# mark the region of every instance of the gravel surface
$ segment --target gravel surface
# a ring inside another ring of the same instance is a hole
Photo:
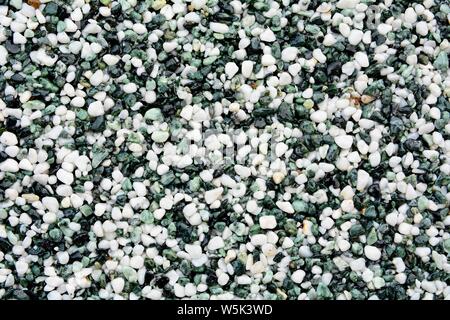
[[[450,81],[449,62],[450,6],[447,0],[406,1],[344,0],[326,2],[311,0],[0,0],[0,299],[284,299],[297,300],[332,299],[388,299],[393,300],[450,299],[450,214]]]

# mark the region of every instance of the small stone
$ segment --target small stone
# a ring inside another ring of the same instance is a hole
[[[426,36],[428,33],[428,26],[426,22],[425,21],[421,21],[416,24],[416,31],[419,35],[424,36]]]
[[[242,74],[245,78],[249,78],[251,76],[253,69],[254,62],[253,61],[245,60],[247,61],[243,61],[241,68],[241,72]]]
[[[326,121],[327,117],[327,113],[325,111],[321,110],[317,110],[312,113],[310,117],[311,120],[317,123],[322,123]]]
[[[353,29],[352,31],[351,29],[349,36],[348,35],[348,40],[351,45],[358,45],[361,41],[363,36],[363,32],[362,31],[357,29]]]
[[[260,37],[261,41],[268,42],[272,42],[276,41],[276,37],[272,30],[270,29],[265,29],[260,35]]]
[[[295,211],[291,203],[286,201],[277,201],[276,204],[279,209],[287,213],[293,214]]]
[[[206,191],[204,195],[204,198],[207,204],[212,204],[212,203],[220,198],[222,194],[224,189],[221,187]]]
[[[282,172],[276,172],[274,173],[272,178],[275,184],[279,184],[284,180],[285,176]]]
[[[345,149],[350,149],[353,143],[353,137],[349,135],[343,135],[335,137],[335,142],[340,148]]]
[[[162,143],[168,140],[169,136],[170,136],[169,132],[165,131],[154,131],[151,136],[152,140],[156,142],[157,143]]]
[[[376,261],[380,259],[381,257],[381,252],[378,248],[369,245],[364,247],[364,253],[367,258],[373,261]]]
[[[276,63],[276,59],[271,55],[270,54],[266,54],[262,56],[261,62],[263,66],[270,66],[275,64]]]
[[[294,47],[287,47],[283,49],[281,53],[281,59],[285,62],[290,62],[295,60],[297,56],[298,52],[298,49]]]
[[[89,80],[92,86],[97,86],[101,84],[103,80],[103,74],[102,70],[97,70],[97,71],[93,73]]]
[[[295,283],[299,284],[302,283],[306,274],[305,271],[301,270],[297,270],[291,274],[291,280]]]
[[[211,22],[210,24],[210,28],[213,32],[222,34],[227,33],[229,32],[229,28],[226,24],[214,22]]]
[[[238,66],[233,62],[228,62],[225,66],[225,72],[228,78],[231,79],[239,70]]]
[[[217,250],[224,247],[224,242],[222,238],[218,236],[216,236],[211,239],[208,244],[208,250],[212,251]]]
[[[18,144],[18,140],[16,135],[14,133],[7,131],[5,131],[1,134],[0,139],[0,143],[5,145],[8,146],[13,146]]]
[[[406,9],[404,15],[404,21],[408,23],[413,24],[417,21],[417,15],[414,9],[410,7]]]
[[[277,222],[275,216],[263,216],[259,218],[259,223],[262,229],[273,229],[277,226]]]
[[[103,115],[104,113],[104,109],[103,105],[101,101],[94,101],[93,103],[89,104],[88,111],[89,116],[93,117],[97,117]]]
[[[16,160],[10,158],[0,163],[0,171],[5,172],[10,172],[14,173],[19,171],[19,165]]]
[[[59,169],[56,174],[57,178],[63,183],[67,185],[71,185],[74,181],[74,179],[73,174],[63,169]]]
[[[364,52],[356,52],[355,55],[355,59],[358,64],[362,67],[364,68],[369,66],[369,61],[366,53]]]
[[[111,283],[112,289],[113,289],[115,293],[119,294],[123,291],[125,284],[125,282],[123,278],[119,277],[112,280]]]

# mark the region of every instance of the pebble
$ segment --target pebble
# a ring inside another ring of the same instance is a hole
[[[225,72],[227,75],[230,80],[239,70],[238,66],[233,62],[228,62],[225,66]]]
[[[5,145],[8,146],[13,146],[18,144],[18,140],[16,135],[13,133],[8,131],[4,131],[0,136],[0,143]]]
[[[287,47],[283,49],[281,53],[281,59],[285,62],[290,62],[294,61],[297,57],[298,51],[298,49],[294,47]]]
[[[73,174],[63,169],[59,169],[56,174],[57,178],[63,183],[67,185],[71,185],[74,181],[74,179]]]
[[[366,257],[370,260],[375,261],[379,260],[381,257],[381,251],[377,248],[373,246],[368,245],[364,247],[364,253]]]
[[[210,25],[210,29],[214,32],[222,34],[227,33],[229,32],[229,28],[226,24],[214,22],[211,22]]]
[[[327,113],[325,111],[321,110],[317,110],[312,113],[310,117],[311,120],[317,123],[322,123],[326,121],[327,117]]]
[[[363,36],[363,32],[361,30],[353,29],[352,31],[351,29],[349,36],[348,35],[348,40],[351,45],[358,45],[361,41]]]
[[[281,210],[287,213],[293,214],[295,211],[291,203],[284,201],[279,201],[277,202],[276,203],[277,207]]]
[[[123,278],[119,277],[118,278],[114,278],[111,282],[112,289],[113,289],[115,293],[120,294],[123,290],[125,285],[125,281]]]
[[[408,23],[413,24],[417,21],[417,15],[414,9],[410,7],[406,9],[404,15],[404,21]]]
[[[349,135],[342,135],[340,136],[336,136],[334,140],[335,140],[335,142],[340,148],[345,149],[350,149],[353,143],[353,137]]]
[[[250,78],[252,74],[254,62],[252,61],[247,60],[242,62],[241,71],[242,75],[246,78]]]
[[[263,216],[259,218],[259,223],[262,229],[273,229],[277,226],[277,222],[275,216]]]
[[[426,22],[424,21],[419,21],[416,25],[416,31],[418,34],[422,36],[426,36],[427,35],[429,31],[428,30],[428,26]]]
[[[222,238],[218,236],[216,236],[211,239],[208,244],[208,250],[210,250],[212,251],[220,249],[224,247],[224,242]]]
[[[265,29],[260,35],[260,37],[261,41],[268,42],[272,42],[276,41],[276,37],[272,30],[270,29]]]
[[[0,121],[0,222],[0,298],[21,299],[33,291],[33,298],[55,300],[88,299],[116,300],[161,299],[240,300],[384,299],[394,292],[397,300],[448,300],[450,292],[446,282],[450,244],[448,206],[450,128],[447,104],[449,90],[447,22],[449,7],[441,1],[406,2],[345,0],[329,1],[208,1],[126,0],[74,1],[12,0],[0,7]]]
[[[358,64],[362,67],[364,67],[364,68],[369,66],[369,61],[366,53],[364,52],[356,52],[355,55],[355,59]]]
[[[291,274],[291,280],[295,283],[299,284],[303,282],[304,278],[305,278],[306,272],[302,270],[297,270]]]
[[[19,171],[19,165],[16,160],[9,158],[4,161],[0,163],[0,171],[6,172],[10,172],[14,173]]]

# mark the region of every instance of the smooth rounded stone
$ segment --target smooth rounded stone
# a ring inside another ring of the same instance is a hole
[[[165,131],[156,131],[152,133],[151,137],[154,142],[158,143],[162,143],[168,140],[170,136],[169,132]]]
[[[351,186],[347,186],[342,189],[340,194],[343,199],[346,200],[352,200],[355,193]]]
[[[275,172],[272,177],[273,180],[275,184],[279,184],[284,180],[285,176],[286,175],[281,172]]]
[[[161,208],[168,210],[170,210],[172,208],[173,204],[173,200],[167,197],[163,197],[160,201],[159,203]]]
[[[268,42],[272,42],[276,41],[276,37],[272,30],[267,28],[260,34],[260,37],[261,41]]]
[[[416,33],[417,33],[422,36],[426,36],[428,33],[429,32],[427,23],[424,21],[419,21],[416,25]]]
[[[365,259],[363,258],[359,258],[351,261],[349,265],[351,269],[351,270],[356,271],[363,271],[366,267],[365,263],[366,263]]]
[[[136,84],[134,83],[128,83],[124,85],[123,86],[122,88],[124,92],[130,94],[136,92],[137,90],[138,89]]]
[[[336,144],[341,148],[344,149],[350,149],[353,143],[353,136],[347,135],[339,135],[341,136],[336,136],[334,139]]]
[[[83,107],[85,103],[85,99],[82,97],[76,96],[78,97],[74,97],[71,101],[71,105],[75,107],[79,107],[79,108]]]
[[[256,234],[251,237],[251,243],[255,246],[261,246],[267,243],[267,236],[264,234]]]
[[[252,173],[250,168],[240,165],[235,165],[234,168],[235,172],[241,177],[245,179],[246,178],[250,177]]]
[[[321,49],[314,49],[313,52],[313,57],[320,63],[325,63],[327,59],[327,58],[323,53]]]
[[[361,192],[362,192],[368,187],[372,184],[372,179],[370,175],[366,171],[362,170],[358,170],[357,175],[357,180],[356,189]]]
[[[273,229],[277,226],[277,222],[275,216],[263,216],[259,218],[259,223],[262,229]]]
[[[4,46],[2,45],[0,45],[0,66],[6,65],[8,61],[8,52]]]
[[[92,86],[97,86],[101,84],[103,80],[103,71],[101,70],[96,70],[92,75],[89,80]]]
[[[415,254],[420,257],[422,257],[422,258],[430,255],[431,253],[431,249],[427,247],[417,247],[415,250]]]
[[[185,247],[185,251],[190,255],[191,259],[199,259],[202,255],[202,248],[200,245],[196,245],[186,244]]]
[[[56,176],[58,179],[58,180],[67,185],[71,185],[74,181],[74,177],[73,174],[63,169],[59,169],[56,174]]]
[[[275,64],[276,63],[276,59],[273,56],[269,54],[266,54],[262,56],[261,61],[262,65],[265,66],[271,66]]]
[[[115,55],[110,54],[106,54],[103,56],[103,60],[108,66],[112,66],[116,64],[120,61],[120,57]]]
[[[275,148],[275,155],[279,158],[281,157],[288,151],[289,147],[289,146],[284,143],[278,143]]]
[[[107,220],[103,222],[102,227],[103,231],[106,233],[112,233],[116,231],[117,230],[117,226],[112,222],[108,220]]]
[[[13,133],[8,131],[4,131],[0,136],[0,143],[7,146],[13,146],[18,144],[18,140],[16,135]]]
[[[118,278],[114,278],[111,282],[111,286],[114,292],[118,294],[120,294],[123,290],[125,286],[125,281],[123,278],[119,277]]]
[[[351,75],[352,75],[355,69],[355,66],[353,62],[351,61],[348,62],[342,65],[342,69],[341,67],[343,73],[350,76]]]
[[[326,121],[327,117],[327,113],[325,111],[321,110],[317,110],[312,113],[310,117],[311,120],[317,123],[322,123]]]
[[[336,3],[336,7],[340,9],[352,9],[356,7],[356,5],[360,3],[360,0],[340,0]]]
[[[224,241],[221,237],[217,236],[211,239],[208,244],[208,250],[212,251],[217,250],[224,247]]]
[[[219,285],[224,286],[228,283],[230,278],[228,274],[224,273],[221,273],[218,278],[218,280],[217,280]]]
[[[34,287],[33,298],[54,300],[81,299],[135,300],[140,299],[339,299],[386,299],[394,294],[399,299],[447,299],[449,292],[445,280],[450,250],[448,204],[448,132],[448,41],[445,36],[449,7],[441,2],[405,3],[338,0],[333,2],[283,1],[164,1],[111,0],[67,2],[10,0],[0,7],[0,120],[0,221],[0,267],[1,296],[16,299],[28,298],[31,282],[41,281],[44,287]],[[373,13],[382,14],[380,21],[371,20]]]
[[[291,214],[295,212],[295,211],[291,203],[290,202],[282,201],[277,201],[276,204],[278,208],[284,212],[289,213]]]
[[[241,67],[241,71],[242,75],[246,78],[250,78],[250,77],[252,74],[253,70],[254,62],[249,60],[245,60],[244,62],[243,60]]]
[[[53,197],[46,197],[42,198],[42,203],[45,208],[52,212],[57,212],[59,209],[59,203],[57,199]]]
[[[393,29],[391,25],[383,23],[382,23],[377,26],[377,30],[381,35],[385,35],[392,31],[392,29]]]
[[[366,257],[370,260],[375,261],[379,260],[381,257],[381,250],[373,246],[368,245],[364,247],[364,253]]]
[[[362,67],[364,67],[364,68],[369,66],[369,61],[366,53],[364,52],[356,52],[354,57],[355,57],[356,62]]]
[[[149,120],[162,122],[164,119],[161,109],[157,108],[152,108],[145,112],[144,118]]]
[[[231,79],[239,70],[238,66],[233,62],[228,62],[225,66],[225,72],[228,78]]]
[[[19,171],[19,165],[16,160],[10,158],[0,163],[0,171],[5,172],[10,172],[14,173]]]
[[[226,24],[222,23],[215,22],[211,22],[209,26],[210,28],[213,32],[222,34],[227,33],[229,32],[229,28]]]
[[[191,23],[200,23],[201,19],[199,15],[195,12],[190,12],[186,14],[185,18],[186,22]]]
[[[222,187],[221,187],[210,190],[209,190],[204,193],[204,197],[205,201],[207,204],[211,204],[215,201],[221,198],[222,194],[224,190]]]
[[[193,159],[188,155],[183,155],[177,164],[177,167],[182,169],[183,168],[187,167],[193,164]]]
[[[352,29],[348,37],[348,42],[352,45],[358,45],[361,41],[363,36],[363,32],[360,30],[356,29]]]
[[[297,270],[293,272],[291,276],[291,280],[295,283],[299,284],[302,283],[306,275],[306,272],[302,270]]]
[[[102,115],[105,113],[103,105],[101,101],[94,101],[93,103],[89,104],[88,111],[89,116],[93,117],[97,117]]]
[[[22,260],[18,260],[20,261],[15,262],[15,268],[18,275],[24,275],[29,269],[29,264],[26,262]]]
[[[417,21],[417,15],[415,11],[412,7],[410,7],[406,9],[404,15],[404,21],[408,23],[413,24]]]
[[[294,61],[297,57],[298,52],[298,48],[294,47],[287,47],[283,49],[281,53],[281,59],[285,62],[290,62]]]
[[[134,268],[135,269],[139,269],[143,267],[144,265],[144,258],[141,256],[134,256],[130,258],[130,267]]]

